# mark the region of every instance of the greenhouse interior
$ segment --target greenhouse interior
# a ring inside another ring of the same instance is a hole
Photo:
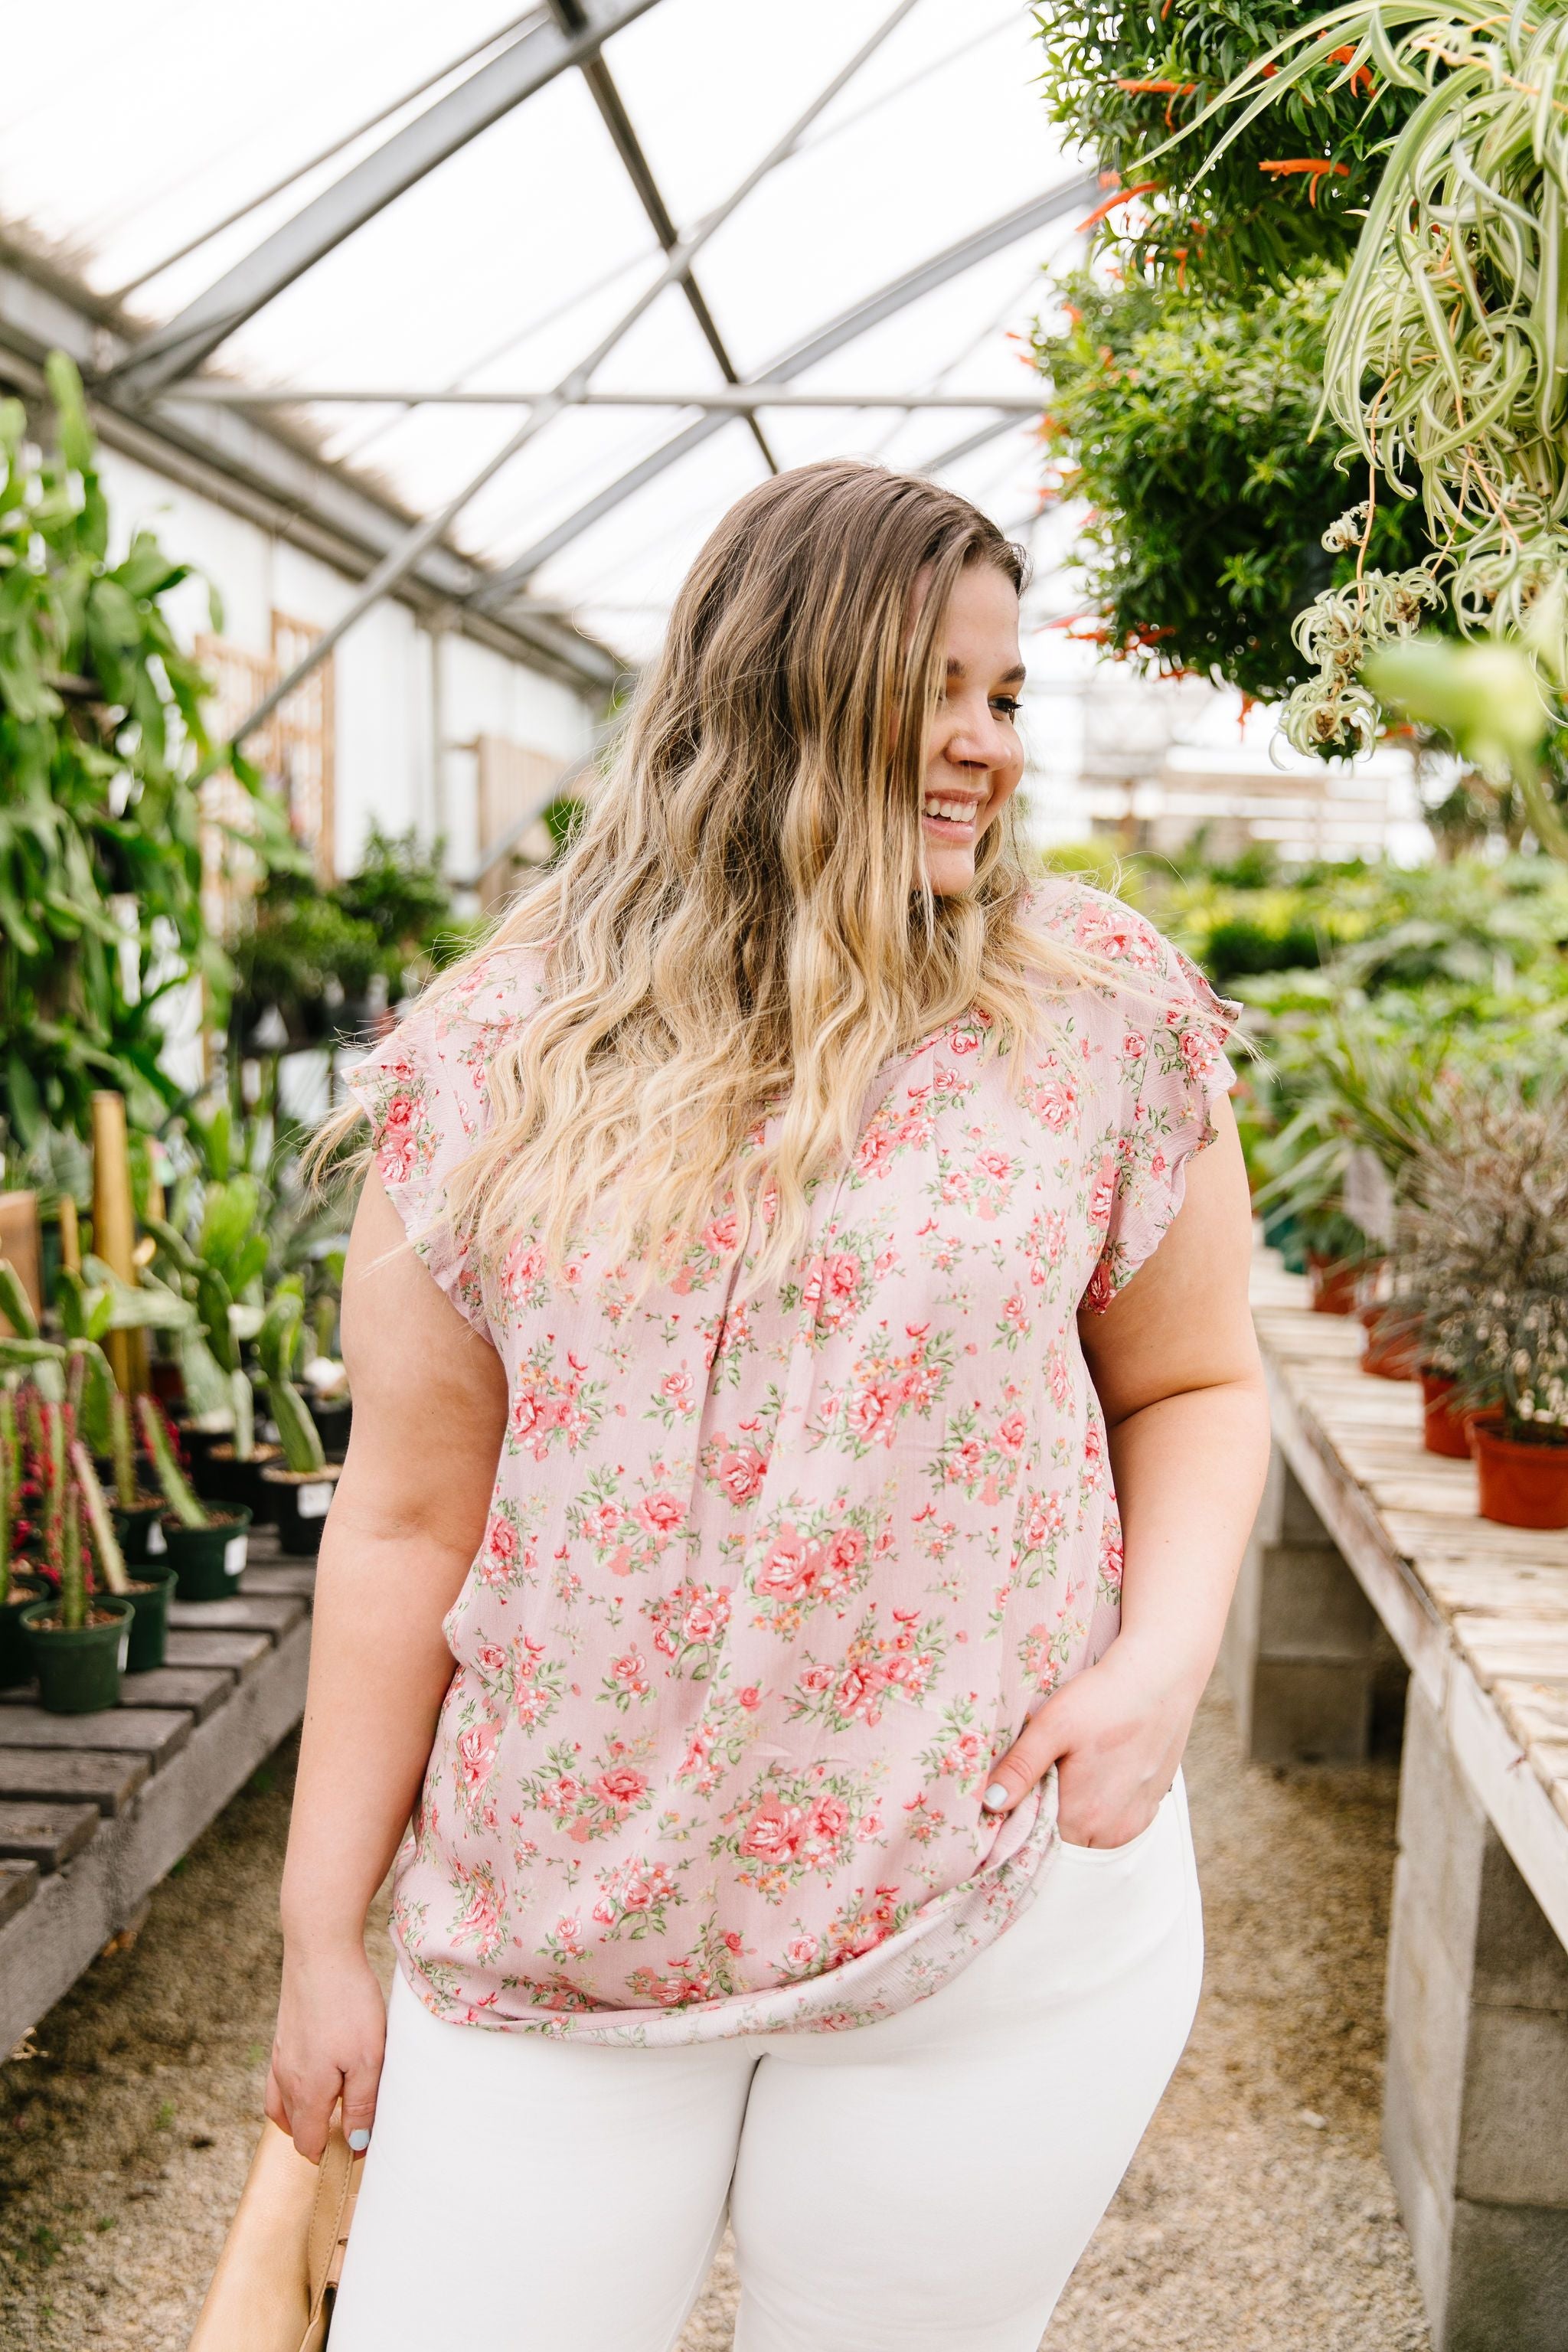
[[[0,2344],[203,2352],[510,2346],[590,2352],[1568,2352],[1568,8],[1563,0],[284,0],[258,12],[82,0],[68,39],[36,8],[9,23],[0,169]]]

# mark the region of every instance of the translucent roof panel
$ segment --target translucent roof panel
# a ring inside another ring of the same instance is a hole
[[[942,473],[1017,530],[1034,516],[1039,457],[1028,415],[986,406],[1035,396],[1018,339],[1049,295],[1039,273],[1081,250],[1082,195],[974,256],[808,366],[796,356],[826,326],[1040,198],[1083,183],[1083,160],[1058,150],[1039,102],[1029,11],[994,0],[911,0],[867,60],[700,250],[687,289],[666,284],[595,369],[594,401],[553,415],[457,515],[453,541],[508,581],[509,596],[570,615],[635,658],[651,645],[679,575],[723,505],[775,466],[850,453]],[[309,431],[322,453],[425,514],[450,501],[658,282],[666,267],[649,202],[685,232],[723,203],[895,12],[887,0],[655,0],[604,46],[610,91],[569,67],[457,149],[239,320],[189,376],[143,394],[152,407],[247,388]],[[13,26],[0,121],[0,209],[153,337],[272,236],[479,76],[561,40],[557,21],[582,23],[584,0],[509,14],[504,0],[276,0],[264,16],[180,0],[78,0],[68,88],[58,74],[58,29],[35,10]],[[792,399],[746,416],[686,404],[783,371]],[[605,117],[617,103],[635,146],[628,159]],[[798,405],[810,395],[866,396],[867,405]],[[621,14],[621,0],[591,0],[596,22]],[[92,138],[64,135],[88,109]],[[928,404],[893,408],[878,393]]]

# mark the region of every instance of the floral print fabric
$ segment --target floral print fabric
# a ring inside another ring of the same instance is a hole
[[[1235,1013],[1151,927],[1118,901],[1073,884],[1041,893],[1036,919],[1107,961],[1108,983],[1052,993],[1018,1085],[970,1020],[892,1065],[873,1092],[852,1164],[814,1190],[809,1242],[782,1284],[751,1289],[729,1216],[715,1214],[668,1285],[640,1294],[590,1238],[554,1276],[527,1233],[485,1280],[442,1213],[444,1182],[487,1122],[486,1065],[535,1000],[526,968],[502,951],[395,1032],[350,1078],[369,1112],[379,1174],[433,1276],[506,1364],[510,1411],[485,1540],[445,1628],[457,1665],[397,1874],[393,1927],[405,1973],[436,2014],[493,2026],[649,2044],[785,2028],[837,2028],[887,2014],[938,1988],[1017,1915],[1054,1841],[1054,1776],[999,1822],[980,1807],[989,1768],[1041,1699],[1103,1654],[1118,1628],[1121,1545],[1102,1421],[1077,1336],[1079,1310],[1102,1308],[1152,1252],[1182,1202],[1184,1161],[1211,1137],[1209,1099],[1234,1081],[1219,1045]]]

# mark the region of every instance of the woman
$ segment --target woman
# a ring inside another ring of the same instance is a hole
[[[355,1433],[321,1551],[310,1696],[282,1904],[287,1957],[268,2109],[316,2158],[335,2101],[368,2160],[334,2327],[334,2352],[435,2352],[458,2343],[569,2352],[668,2352],[730,2213],[740,2252],[742,2352],[1029,2352],[1142,2134],[1188,2032],[1201,1970],[1200,1913],[1178,1766],[1263,1478],[1268,1422],[1247,1305],[1248,1203],[1220,1048],[1230,1012],[1143,921],[1092,889],[1026,880],[1007,813],[1019,776],[1018,552],[967,502],[925,481],[837,463],[784,474],[739,503],[697,559],[606,784],[565,856],[351,1078],[374,1133],[343,1297]],[[396,1979],[387,2021],[362,1947],[365,1912],[396,1847]]]

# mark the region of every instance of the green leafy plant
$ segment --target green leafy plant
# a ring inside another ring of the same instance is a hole
[[[1291,635],[1297,614],[1336,580],[1353,581],[1359,549],[1328,550],[1323,538],[1345,506],[1346,486],[1331,441],[1312,435],[1321,399],[1325,338],[1341,285],[1336,275],[1319,269],[1283,293],[1259,289],[1236,305],[1131,277],[1110,285],[1084,271],[1066,284],[1068,331],[1037,329],[1034,359],[1050,384],[1047,419],[1047,496],[1080,498],[1089,509],[1080,557],[1089,590],[1090,619],[1079,629],[1139,667],[1200,673],[1269,698],[1312,666]],[[1389,500],[1375,518],[1368,542],[1378,562],[1403,566],[1425,551],[1418,515]]]
[[[134,1126],[154,1129],[181,1099],[181,1087],[162,1063],[163,1003],[194,972],[222,994],[228,971],[203,929],[197,778],[211,749],[203,713],[209,683],[176,636],[165,606],[188,572],[142,530],[120,561],[110,561],[110,519],[77,375],[58,353],[47,362],[56,447],[43,457],[30,440],[22,404],[0,401],[0,1110],[24,1146],[51,1125],[86,1131],[91,1091],[109,1085],[125,1094]]]
[[[1412,111],[1413,97],[1402,81],[1373,72],[1332,35],[1312,37],[1304,70],[1292,79],[1268,116],[1246,116],[1240,79],[1300,30],[1302,9],[1288,0],[1036,0],[1035,14],[1045,60],[1040,79],[1048,116],[1071,140],[1100,159],[1108,183],[1102,236],[1133,275],[1152,273],[1235,297],[1262,287],[1282,290],[1317,261],[1348,261],[1364,208],[1377,185],[1381,152]],[[1202,118],[1230,129],[1229,143],[1214,161],[1194,147],[1160,150],[1169,134]]]
[[[10,1597],[13,1550],[17,1532],[23,1463],[14,1391],[9,1385],[0,1384],[0,1606]]]

